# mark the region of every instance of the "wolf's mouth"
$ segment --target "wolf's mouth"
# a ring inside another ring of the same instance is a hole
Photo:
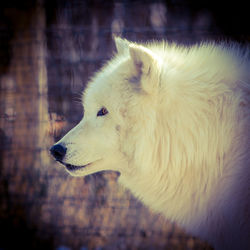
[[[92,163],[88,163],[88,164],[81,166],[77,166],[69,164],[64,164],[68,170],[73,171],[84,168]]]
[[[78,166],[70,164],[65,163],[61,161],[58,161],[65,166],[69,171],[74,171],[84,168],[89,165],[92,163],[85,164],[87,165]]]

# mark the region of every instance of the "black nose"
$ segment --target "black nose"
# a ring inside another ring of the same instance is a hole
[[[66,153],[67,149],[66,147],[60,144],[57,144],[53,146],[50,149],[51,154],[52,154],[57,161],[62,161]]]

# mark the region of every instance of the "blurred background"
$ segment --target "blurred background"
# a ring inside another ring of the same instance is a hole
[[[249,21],[249,8],[246,1],[219,1],[177,0],[155,1],[151,0],[141,1],[123,0],[117,1],[85,0],[24,0],[20,1],[4,0],[0,2],[0,249],[55,249],[59,250],[122,249],[211,249],[207,244],[187,234],[179,227],[152,213],[116,183],[117,173],[108,172],[100,173],[84,178],[71,178],[51,157],[48,152],[51,145],[81,120],[83,113],[80,96],[90,76],[107,60],[111,57],[114,46],[112,34],[119,35],[133,41],[166,40],[188,45],[206,40],[230,40],[246,43],[250,40]]]

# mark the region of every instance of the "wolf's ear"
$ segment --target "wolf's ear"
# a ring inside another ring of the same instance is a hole
[[[159,80],[159,73],[158,62],[155,55],[154,55],[152,51],[145,47],[140,45],[130,44],[129,46],[129,50],[130,56],[133,62],[135,70],[135,79],[140,82],[140,86],[148,93],[150,93],[158,86]]]
[[[129,45],[129,41],[128,41],[125,39],[119,38],[121,37],[114,36],[113,38],[115,42],[115,44],[117,51],[119,54],[122,53],[124,53],[127,49],[128,51]]]

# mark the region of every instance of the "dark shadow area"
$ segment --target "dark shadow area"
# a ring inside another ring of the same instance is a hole
[[[242,43],[249,41],[250,37],[249,21],[248,17],[249,13],[248,2],[241,0],[236,2],[232,1],[217,1],[213,0],[211,1],[207,0],[203,1],[195,0],[179,0],[175,1],[165,1],[170,8],[172,12],[179,16],[179,18],[182,18],[182,14],[189,13],[189,14],[194,22],[199,18],[201,13],[209,13],[213,20],[213,26],[211,27],[217,34],[221,39],[232,39]]]

